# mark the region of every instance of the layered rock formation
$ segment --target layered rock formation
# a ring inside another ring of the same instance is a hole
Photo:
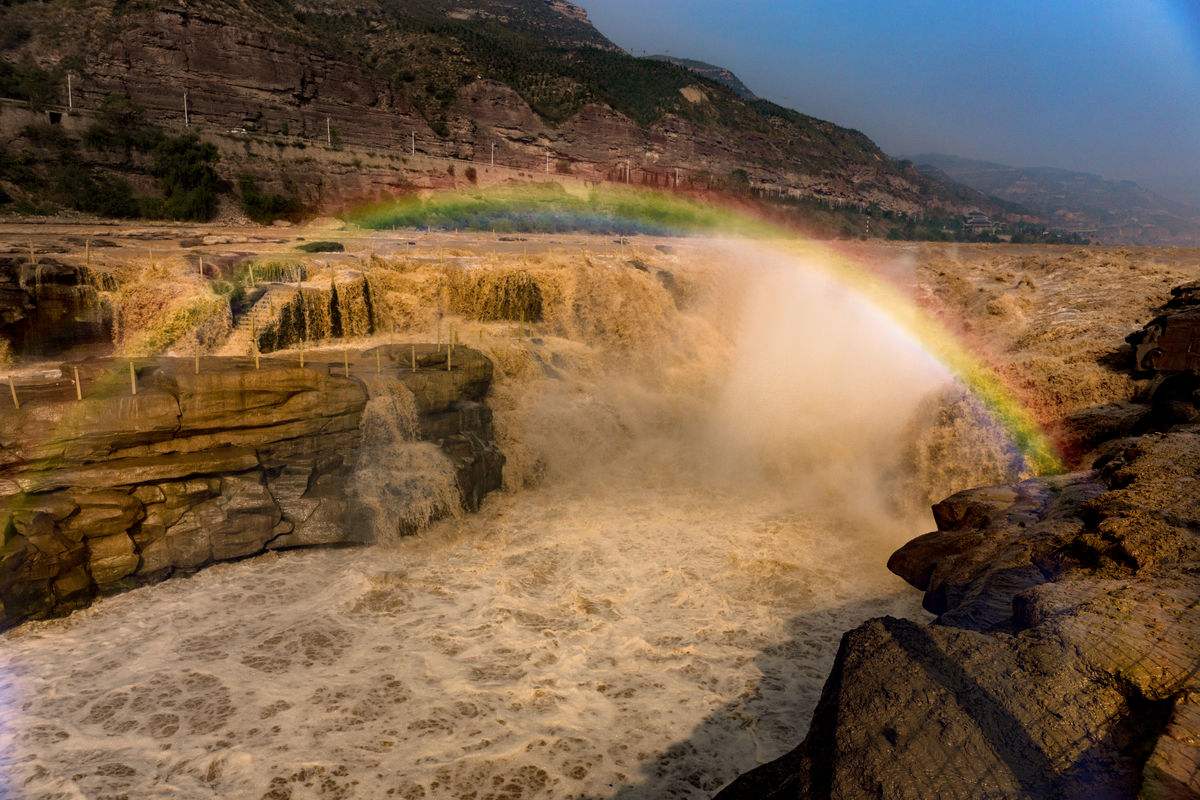
[[[938,617],[929,625],[889,618],[872,620],[845,635],[804,743],[783,757],[741,777],[718,795],[722,799],[787,797],[1187,798],[1200,796],[1200,422],[1200,382],[1189,354],[1197,344],[1194,291],[1184,289],[1158,319],[1133,339],[1141,368],[1158,369],[1148,403],[1105,406],[1091,414],[1091,470],[962,492],[934,506],[938,530],[911,541],[892,556],[888,567],[924,592],[924,606]]]
[[[476,510],[484,494],[499,487],[503,458],[493,442],[490,410],[481,402],[491,383],[492,365],[482,354],[458,346],[449,370],[444,349],[394,346],[300,363],[296,361],[218,358],[139,360],[135,367],[136,395],[132,391],[127,362],[93,361],[64,365],[62,381],[17,387],[20,408],[0,416],[0,627],[86,605],[94,596],[271,549],[311,545],[370,542],[377,536],[408,533],[414,524],[455,509],[430,503],[421,475],[395,474],[372,480],[381,448],[418,447],[450,484],[437,496]],[[368,503],[381,507],[385,524],[363,511]],[[72,377],[78,368],[83,399],[77,400]],[[367,484],[381,486],[375,497],[363,496]],[[376,428],[399,433],[380,439]]]
[[[970,205],[938,182],[896,164],[862,133],[760,101],[738,97],[731,89],[673,65],[646,62],[623,53],[590,25],[583,11],[568,3],[527,0],[383,4],[367,0],[349,6],[324,0],[299,9],[238,2],[124,4],[104,1],[82,10],[64,2],[33,14],[19,8],[0,13],[0,22],[26,34],[20,45],[3,56],[14,63],[32,60],[56,75],[76,63],[73,100],[76,113],[91,114],[111,95],[129,95],[156,124],[182,130],[185,111],[191,128],[218,143],[231,181],[246,173],[327,206],[422,187],[474,182],[431,156],[472,160],[481,172],[493,160],[524,171],[491,176],[494,180],[549,179],[547,172],[663,186],[720,187],[737,171],[772,192],[911,213],[936,205],[958,210]],[[339,157],[340,147],[356,148],[353,156]]]

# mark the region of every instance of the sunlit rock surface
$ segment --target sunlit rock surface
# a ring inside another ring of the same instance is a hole
[[[64,365],[61,381],[17,387],[21,407],[0,417],[0,521],[4,536],[0,559],[0,626],[78,608],[95,596],[270,548],[366,542],[382,535],[407,533],[421,523],[462,506],[475,511],[485,493],[499,487],[503,459],[493,441],[490,410],[481,401],[491,382],[492,362],[475,351],[459,346],[447,371],[445,350],[426,347],[385,347],[353,354],[312,354],[303,368],[296,360],[263,359],[258,369],[250,358],[148,359],[135,361],[137,393],[133,394],[127,361],[103,360]],[[376,466],[376,435],[388,453],[418,452],[422,459],[389,464],[391,472],[371,498],[359,494]],[[445,473],[447,486],[432,492],[421,485],[428,471]],[[369,407],[384,417],[382,434],[365,423]],[[77,399],[72,377],[78,369],[83,399]],[[378,515],[364,514],[360,505],[381,505]]]
[[[721,799],[785,797],[899,797],[1180,798],[1200,796],[1200,608],[1200,432],[1193,351],[1195,302],[1185,287],[1144,332],[1131,337],[1138,370],[1158,370],[1147,403],[1110,405],[1078,416],[1097,457],[1088,471],[960,492],[933,507],[938,529],[906,544],[890,558],[889,567],[925,593],[924,606],[939,617],[930,625],[886,617],[869,621],[845,635],[804,743],[786,755],[743,776],[717,795]]]

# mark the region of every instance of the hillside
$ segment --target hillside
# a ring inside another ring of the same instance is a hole
[[[668,62],[685,68],[699,75],[729,88],[737,95],[746,100],[754,100],[758,97],[742,82],[740,78],[729,69],[698,60],[676,57],[668,55],[655,55],[647,57],[652,60]]]
[[[1054,226],[1066,230],[1086,233],[1096,240],[1148,244],[1193,244],[1200,240],[1200,209],[1162,197],[1130,181],[1111,180],[1097,175],[1045,167],[1022,168],[940,154],[923,154],[911,158],[923,172],[942,175],[981,192],[1028,208]]]
[[[434,157],[491,162],[526,170],[689,189],[745,188],[834,208],[877,208],[892,214],[956,213],[962,199],[894,162],[863,134],[760,100],[746,100],[726,86],[674,64],[628,56],[593,27],[582,9],[560,0],[491,0],[415,2],[313,0],[297,7],[279,1],[193,0],[188,3],[48,0],[0,5],[0,96],[26,101],[34,108],[66,106],[66,76],[70,72],[77,129],[113,97],[124,98],[151,124],[183,131],[185,96],[190,130],[216,143],[225,181],[237,181],[229,166],[251,173],[270,190],[293,189],[309,207],[352,202],[354,198],[463,182],[450,165],[441,178],[413,169],[407,157]],[[22,138],[29,119],[0,113],[0,126],[17,153],[8,164],[48,158]],[[89,154],[85,151],[61,160],[126,171],[133,182],[146,182],[138,157]],[[326,151],[354,150],[394,162],[384,177],[364,174],[350,159],[334,168]],[[19,197],[20,187],[0,152],[0,187]]]

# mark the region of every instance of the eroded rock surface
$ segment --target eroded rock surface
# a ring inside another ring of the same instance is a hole
[[[929,625],[891,618],[873,619],[845,635],[804,743],[786,755],[743,776],[717,795],[722,800],[742,798],[1194,798],[1200,795],[1200,431],[1192,349],[1200,343],[1200,329],[1191,326],[1197,293],[1183,288],[1143,334],[1131,337],[1139,370],[1159,370],[1149,402],[1104,407],[1083,419],[1097,459],[1079,472],[960,492],[933,507],[938,529],[908,543],[891,557],[888,567],[924,592],[924,606],[938,617]]]
[[[388,407],[397,429],[440,448],[463,507],[475,511],[486,492],[499,488],[503,459],[493,440],[490,409],[481,401],[490,386],[492,365],[482,354],[458,346],[451,371],[446,369],[446,354],[426,345],[416,348],[417,368],[411,368],[412,348],[399,346],[359,352],[348,358],[349,376],[341,353],[311,358],[303,368],[297,361],[264,359],[257,370],[250,358],[152,359],[136,361],[137,394],[132,394],[126,361],[98,360],[63,366],[66,377],[79,368],[84,397],[77,401],[71,380],[17,387],[22,406],[0,416],[0,627],[86,605],[95,595],[161,579],[173,573],[281,547],[369,542],[376,533],[355,509],[355,471],[373,468],[362,459],[364,407],[382,392],[411,400]],[[397,520],[405,519],[406,494],[400,489],[387,497]]]

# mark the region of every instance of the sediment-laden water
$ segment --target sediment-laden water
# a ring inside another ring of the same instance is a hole
[[[845,290],[777,266],[736,282],[715,281],[716,295],[677,309],[662,279],[642,271],[591,265],[542,290],[555,330],[495,355],[500,375],[493,402],[510,459],[509,490],[489,498],[481,514],[443,520],[413,537],[360,549],[293,552],[259,557],[109,598],[64,620],[26,625],[0,639],[0,787],[14,797],[463,798],[703,798],[738,774],[793,747],[802,737],[843,631],[870,616],[920,614],[917,595],[884,570],[887,553],[929,524],[892,497],[902,437],[919,404],[947,378],[915,345]]]

